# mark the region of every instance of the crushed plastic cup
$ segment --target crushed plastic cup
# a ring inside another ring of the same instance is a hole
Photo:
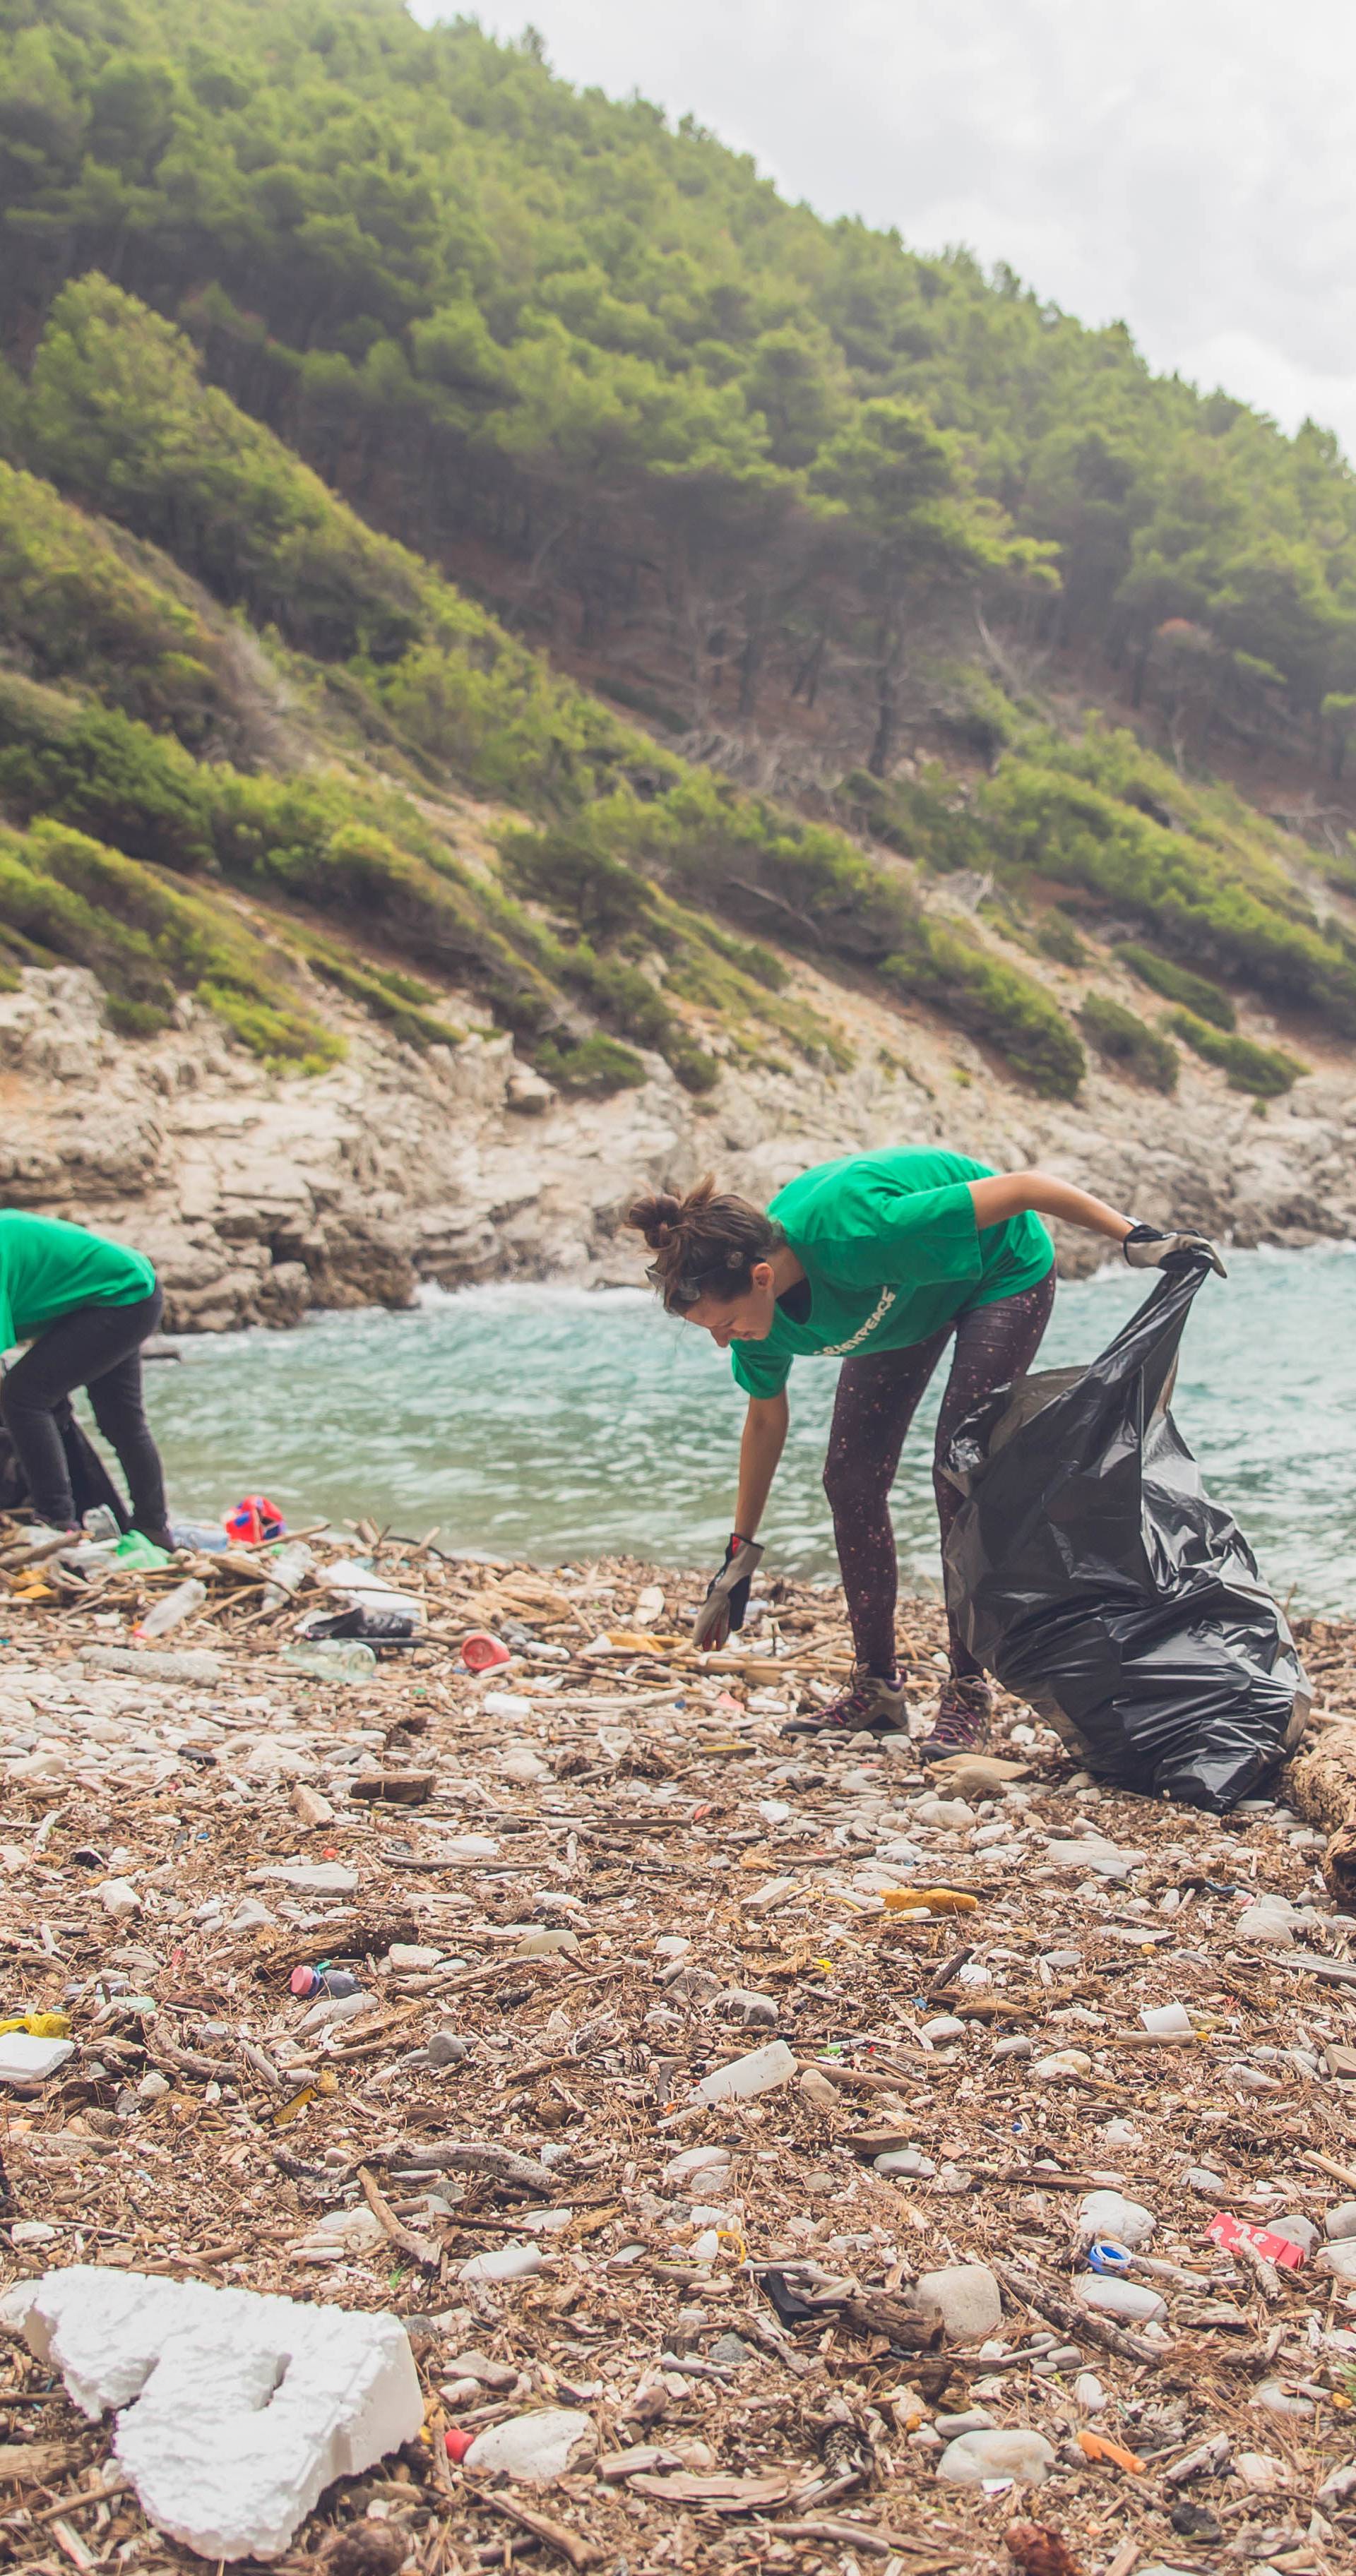
[[[489,1631],[471,1631],[464,1637],[460,1650],[462,1662],[467,1669],[475,1673],[484,1672],[512,1660],[511,1649],[500,1639]]]
[[[1150,2033],[1192,2035],[1193,2025],[1185,2006],[1175,2001],[1162,2006],[1146,2007],[1141,2012],[1141,2020],[1146,2031]]]

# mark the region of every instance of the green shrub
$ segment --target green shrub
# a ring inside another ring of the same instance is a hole
[[[899,992],[931,1003],[977,1039],[989,1045],[1043,1096],[1074,1098],[1087,1066],[1084,1051],[1068,1022],[1040,985],[989,955],[963,935],[919,916],[912,926],[909,945],[887,958],[881,970],[885,980]]]
[[[1078,1014],[1081,1030],[1100,1055],[1120,1066],[1153,1089],[1170,1094],[1176,1087],[1180,1062],[1177,1051],[1168,1040],[1114,1000],[1093,992],[1087,995]]]
[[[521,894],[569,917],[591,943],[603,947],[646,926],[653,912],[653,895],[645,880],[629,865],[612,854],[585,817],[576,824],[539,833],[514,831],[501,840],[501,855],[508,878]]]
[[[130,558],[138,550],[60,498],[50,483],[0,464],[0,640],[32,673],[47,681],[80,680],[125,712],[158,725],[170,724],[187,740],[198,740],[230,707],[219,670],[220,648],[205,622]]]
[[[690,1094],[701,1095],[714,1088],[720,1077],[720,1065],[717,1059],[690,1039],[677,1035],[669,1040],[665,1048],[666,1059],[679,1082]]]
[[[313,1067],[342,1055],[342,1043],[299,1004],[261,943],[242,925],[201,898],[165,884],[149,868],[73,830],[44,819],[26,835],[0,836],[0,929],[26,942],[38,941],[49,957],[82,964],[95,974],[107,992],[110,1021],[127,1035],[146,1035],[170,1023],[176,990],[194,991],[255,1051],[271,1061]]]
[[[991,828],[997,859],[1004,865],[1090,889],[1120,908],[1128,908],[1159,934],[1165,948],[1228,972],[1260,991],[1315,1008],[1342,1034],[1356,1035],[1356,965],[1335,941],[1320,933],[1298,891],[1280,868],[1255,855],[1247,870],[1202,834],[1188,835],[1074,773],[1077,745],[1064,766],[1056,747],[1045,744],[1040,761],[1020,758],[1004,761],[996,776],[984,782],[975,803]]]
[[[1056,908],[1042,915],[1034,933],[1037,949],[1057,962],[1072,968],[1079,968],[1087,965],[1089,953],[1085,943],[1067,916]]]
[[[955,780],[937,763],[928,763],[917,780],[898,776],[882,782],[863,770],[855,770],[842,780],[835,799],[850,828],[878,841],[940,874],[992,865],[992,840],[958,791]]]
[[[1183,1009],[1170,1014],[1167,1024],[1202,1058],[1224,1070],[1230,1087],[1263,1099],[1283,1095],[1308,1068],[1280,1050],[1266,1048],[1240,1035],[1221,1031]]]
[[[1211,981],[1135,943],[1119,943],[1114,952],[1116,959],[1154,991],[1186,1008],[1190,1013],[1228,1032],[1236,1027],[1236,1009],[1230,997]]]
[[[140,859],[190,873],[213,864],[213,772],[200,767],[181,746],[116,709],[78,708],[0,673],[0,803],[17,822],[46,814]]]
[[[413,980],[350,960],[323,946],[311,945],[309,952],[314,970],[388,1026],[403,1041],[423,1051],[435,1043],[456,1048],[463,1042],[464,1032],[430,1012],[410,995]]]
[[[624,1088],[641,1086],[647,1079],[645,1063],[631,1049],[601,1034],[593,1034],[585,1039],[562,1046],[554,1040],[546,1039],[535,1050],[534,1062],[541,1074],[566,1091],[600,1097]]]

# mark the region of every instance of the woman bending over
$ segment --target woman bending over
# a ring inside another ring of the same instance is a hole
[[[683,1199],[662,1193],[637,1201],[628,1217],[656,1257],[648,1274],[668,1309],[731,1349],[734,1377],[748,1397],[733,1532],[700,1629],[707,1643],[742,1624],[756,1554],[741,1573],[740,1550],[751,1550],[788,1432],[787,1378],[794,1358],[820,1356],[842,1359],[824,1474],[854,1644],[854,1669],[849,1689],[818,1715],[783,1732],[884,1732],[907,1722],[895,1646],[897,1563],[888,1501],[908,1426],[949,1339],[955,1344],[935,1437],[934,1486],[943,1546],[961,1498],[943,1468],[956,1424],[981,1398],[1030,1369],[1049,1318],[1055,1291],[1053,1244],[1041,1217],[1056,1217],[1119,1244],[1131,1266],[1154,1267],[1174,1253],[1211,1250],[1200,1237],[1141,1225],[1077,1188],[1031,1169],[996,1175],[979,1162],[941,1149],[899,1149],[821,1163],[779,1192],[766,1211],[704,1180]],[[990,1690],[952,1625],[949,1673],[923,1754],[935,1758],[982,1743],[990,1711]]]
[[[3,1211],[0,1215],[0,1352],[22,1341],[31,1345],[0,1379],[0,1406],[37,1515],[60,1532],[75,1528],[76,1515],[60,1421],[69,1395],[80,1385],[88,1390],[96,1424],[119,1458],[128,1485],[133,1527],[158,1544],[169,1545],[162,1467],[143,1406],[141,1349],[160,1321],[163,1300],[151,1263],[144,1255],[71,1224],[23,1212]]]

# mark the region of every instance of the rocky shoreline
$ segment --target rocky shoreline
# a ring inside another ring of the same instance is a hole
[[[208,1013],[185,1000],[177,1027],[151,1040],[126,1040],[108,1029],[100,987],[83,969],[25,970],[18,990],[0,995],[0,1190],[6,1203],[85,1221],[146,1249],[166,1288],[166,1328],[179,1332],[294,1323],[311,1308],[408,1304],[423,1281],[450,1288],[492,1280],[552,1278],[599,1287],[637,1279],[638,1261],[617,1220],[633,1187],[716,1168],[730,1185],[763,1198],[810,1162],[903,1139],[946,1142],[1004,1166],[1039,1163],[1153,1219],[1199,1226],[1229,1241],[1293,1246],[1356,1236],[1356,1067],[1337,1059],[1265,1111],[1193,1061],[1171,1099],[1091,1071],[1076,1105],[1043,1101],[1013,1089],[969,1041],[925,1017],[912,1020],[800,968],[799,987],[851,1044],[849,1069],[728,1060],[715,1092],[693,1099],[654,1055],[643,1087],[596,1101],[560,1097],[494,1032],[420,1053],[335,1002],[349,1047],[344,1062],[319,1076],[272,1072],[229,1040]],[[1095,1265],[1096,1248],[1078,1237],[1060,1245],[1067,1272]]]

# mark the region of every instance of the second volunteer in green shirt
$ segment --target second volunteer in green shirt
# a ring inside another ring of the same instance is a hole
[[[87,1388],[97,1426],[113,1448],[127,1478],[133,1526],[157,1543],[170,1544],[161,1462],[144,1413],[141,1348],[159,1324],[163,1301],[152,1264],[144,1254],[73,1224],[15,1209],[0,1211],[0,1353],[21,1342],[30,1345],[0,1378],[0,1407],[34,1512],[60,1533],[75,1528],[76,1510],[63,1431],[69,1422],[69,1397],[78,1386]]]
[[[1030,1368],[1054,1303],[1054,1251],[1043,1217],[1053,1216],[1119,1243],[1131,1265],[1146,1267],[1203,1246],[1202,1238],[1139,1224],[1079,1189],[1032,1170],[996,1175],[980,1162],[940,1149],[900,1149],[827,1161],[786,1186],[765,1211],[705,1180],[683,1199],[665,1192],[637,1201],[629,1216],[656,1256],[649,1275],[668,1308],[731,1349],[735,1379],[748,1397],[733,1534],[697,1629],[709,1644],[741,1622],[758,1556],[754,1539],[787,1434],[787,1377],[796,1358],[814,1355],[842,1360],[824,1476],[856,1650],[852,1685],[817,1717],[787,1731],[846,1732],[903,1726],[906,1712],[895,1652],[896,1558],[888,1501],[908,1425],[949,1338],[956,1343],[937,1426],[933,1478],[943,1545],[960,1498],[943,1468],[954,1429],[975,1402]],[[988,1687],[953,1627],[948,1677],[925,1753],[946,1754],[982,1741],[989,1712]]]

